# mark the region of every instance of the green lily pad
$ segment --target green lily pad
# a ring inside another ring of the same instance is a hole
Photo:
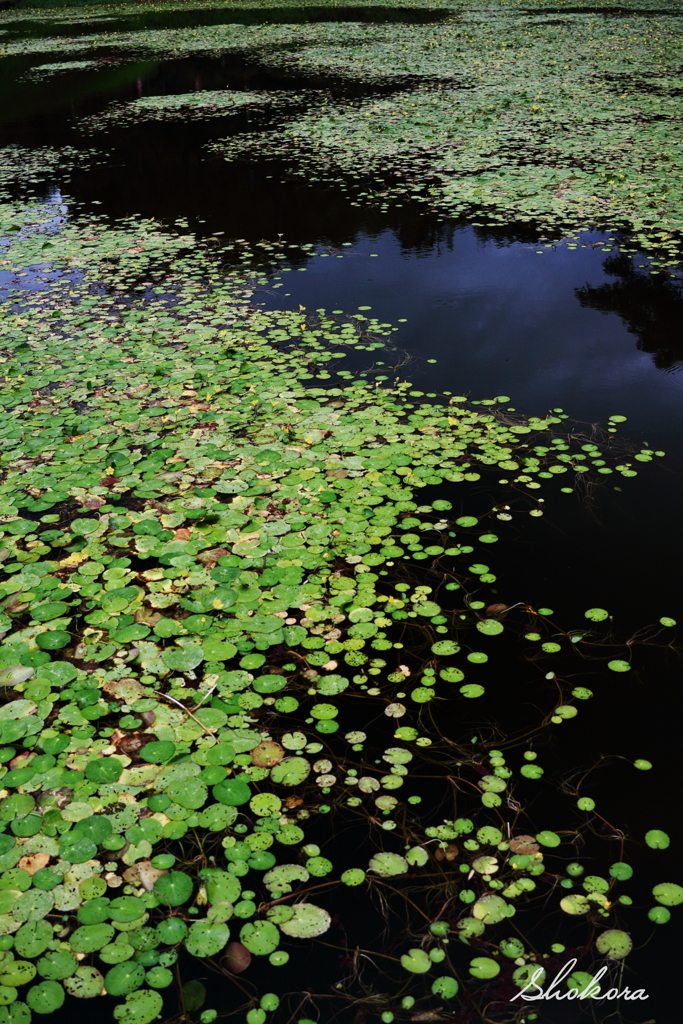
[[[34,986],[27,992],[26,1001],[30,1009],[35,1013],[43,1015],[50,1014],[61,1008],[65,1000],[65,993],[61,984],[55,980],[45,980]]]
[[[189,900],[193,891],[192,879],[185,872],[173,871],[156,879],[154,889],[161,897],[163,902],[175,907],[181,905]]]
[[[227,924],[222,922],[196,921],[190,927],[185,945],[187,950],[191,955],[199,957],[212,957],[221,952],[229,940],[230,932]]]
[[[460,649],[458,644],[450,640],[442,640],[434,643],[431,647],[432,652],[437,655],[448,656],[457,653]]]
[[[32,609],[31,614],[34,620],[40,622],[46,622],[64,615],[68,614],[68,605],[60,601],[48,602]]]
[[[500,965],[493,959],[486,957],[476,957],[470,962],[469,973],[479,979],[483,979],[487,980],[497,976],[500,972]]]
[[[279,946],[280,936],[277,927],[269,921],[260,920],[246,923],[240,931],[240,943],[252,954],[261,956],[270,954]]]
[[[649,830],[645,835],[645,841],[650,848],[655,849],[665,849],[669,847],[670,843],[670,837],[664,831],[657,829]]]
[[[64,981],[64,987],[67,993],[76,998],[88,999],[98,996],[102,993],[104,980],[102,975],[95,967],[89,966],[79,966],[71,977]]]
[[[544,846],[551,847],[556,847],[560,845],[561,841],[560,837],[554,832],[548,830],[544,830],[535,835],[536,841]]]
[[[353,887],[360,885],[366,880],[366,874],[362,869],[356,868],[352,868],[344,871],[340,876],[343,884]]]
[[[74,952],[87,954],[97,951],[112,941],[115,933],[114,929],[111,925],[103,923],[80,926],[72,935],[70,939],[70,944]]]
[[[149,763],[158,764],[163,764],[171,760],[175,754],[176,750],[175,744],[170,741],[152,741],[142,747],[139,755],[141,759]]]
[[[300,785],[309,776],[311,769],[311,765],[305,758],[298,756],[288,756],[270,769],[270,777],[274,783],[290,787]],[[334,707],[334,714],[338,712]]]
[[[162,659],[165,665],[172,670],[178,672],[188,672],[198,667],[204,659],[204,653],[202,648],[198,645],[190,645],[182,648],[176,647],[165,650],[162,655]]]
[[[432,965],[430,958],[423,949],[416,948],[409,950],[407,954],[402,954],[400,960],[402,967],[406,970],[412,973],[425,973],[429,971]]]
[[[600,934],[596,940],[595,944],[597,949],[602,955],[607,956],[612,959],[620,959],[626,956],[631,950],[633,946],[631,938],[625,931],[617,929],[608,929]],[[683,888],[681,892],[683,900]]]
[[[85,775],[89,780],[98,784],[106,784],[115,783],[120,777],[123,770],[123,766],[120,761],[110,757],[105,757],[89,762],[85,768]]]
[[[405,858],[398,854],[387,852],[383,852],[375,854],[371,859],[368,868],[383,877],[389,877],[404,874],[408,871],[409,865]]]
[[[487,636],[493,636],[502,633],[504,628],[501,623],[493,619],[488,619],[486,620],[481,620],[477,622],[477,630]]]
[[[608,618],[609,614],[607,610],[600,608],[590,608],[585,613],[585,617],[591,621],[596,622],[600,622],[605,620]]]
[[[71,642],[71,638],[70,634],[63,630],[53,630],[38,634],[36,638],[36,643],[39,648],[46,651],[59,650],[66,647]]]
[[[157,992],[146,989],[126,994],[124,1003],[116,1006],[113,1011],[114,1018],[122,1024],[149,1024],[160,1016],[163,1004],[162,996]]]
[[[660,883],[653,888],[652,892],[657,902],[662,904],[668,907],[680,905],[683,901],[683,887],[673,883]]]
[[[104,980],[104,986],[108,994],[115,996],[126,995],[140,988],[144,980],[145,972],[141,965],[130,961],[125,961],[114,966],[106,974]]]
[[[221,803],[230,806],[240,806],[248,802],[251,796],[251,791],[248,784],[240,777],[232,779],[228,779],[212,787],[212,793],[215,799]]]

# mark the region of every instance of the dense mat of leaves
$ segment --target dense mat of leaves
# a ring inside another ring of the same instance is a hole
[[[115,32],[115,22],[103,33],[7,41],[6,54],[91,51],[98,48],[172,56],[244,52],[264,65],[382,88],[393,87],[394,93],[345,103],[311,99],[311,110],[269,133],[243,135],[216,146],[230,159],[253,154],[289,158],[293,172],[345,182],[350,174],[360,176],[363,186],[355,189],[360,201],[385,204],[410,197],[451,216],[482,212],[490,223],[525,219],[552,233],[572,232],[590,224],[629,228],[636,245],[650,253],[657,266],[678,264],[680,254],[683,169],[680,74],[683,46],[679,5],[669,4],[665,14],[638,4],[619,5],[633,15],[614,17],[600,7],[545,14],[543,5],[484,4],[441,5],[434,10],[452,11],[452,17],[429,24],[384,24],[336,22],[244,25],[237,23],[200,27]],[[170,106],[148,98],[114,114],[134,119],[143,113],[171,116]],[[216,95],[208,91],[192,100],[194,116],[216,114]],[[241,94],[226,94],[227,109]],[[404,179],[397,188],[393,177],[397,172]]]
[[[597,837],[595,801],[575,788],[572,805],[533,824],[525,807],[545,784],[532,737],[570,722],[593,693],[574,678],[585,660],[607,681],[628,673],[634,650],[599,632],[609,612],[590,608],[580,631],[557,628],[551,610],[478,599],[497,578],[484,562],[515,515],[542,515],[541,491],[613,472],[628,478],[658,454],[647,449],[629,455],[614,439],[620,415],[603,435],[553,434],[564,413],[522,419],[504,409],[508,397],[472,404],[460,395],[428,396],[382,372],[367,380],[342,367],[345,353],[386,345],[391,326],[354,316],[263,311],[253,302],[265,257],[245,252],[242,268],[230,270],[208,246],[149,222],[79,222],[50,207],[0,206],[3,267],[15,272],[14,289],[2,305],[0,552],[2,564],[0,755],[0,994],[12,1024],[59,1009],[67,997],[116,996],[116,1020],[146,1024],[161,1013],[186,956],[248,986],[236,990],[252,1024],[262,1024],[289,985],[281,967],[319,936],[333,942],[332,919],[356,890],[366,930],[375,900],[401,911],[383,977],[380,1003],[365,969],[337,985],[335,998],[349,1010],[368,1001],[391,1014],[508,999],[539,969],[553,970],[570,956],[561,929],[583,919],[598,937],[592,954],[619,962],[632,948],[628,928],[630,864]],[[481,700],[494,720],[498,652],[517,637],[548,670],[521,732],[524,755],[505,755],[500,732],[482,741],[468,711]],[[560,918],[556,941],[541,956],[509,932],[508,918],[545,913],[549,902]],[[471,486],[488,474],[502,498],[484,518],[458,512]],[[650,921],[665,923],[683,888],[667,880],[654,886]],[[334,818],[334,832],[357,828],[362,838],[342,851],[324,824]],[[252,957],[271,967],[266,993],[249,981]],[[182,1005],[202,1009],[202,984],[189,980]],[[655,821],[644,841],[655,850],[669,843]],[[590,847],[592,875],[567,858]],[[438,486],[450,495],[420,504],[420,491]],[[568,984],[581,989],[591,976],[578,970]],[[283,242],[264,247],[277,259]]]
[[[90,117],[82,122],[83,129],[92,132],[105,128],[111,123],[129,123],[147,120],[184,119],[199,119],[220,116],[248,107],[259,108],[277,103],[277,97],[264,93],[223,90],[208,90],[199,92],[143,97],[135,101],[113,106],[103,114]]]

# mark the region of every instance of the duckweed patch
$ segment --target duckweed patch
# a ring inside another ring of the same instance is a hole
[[[22,189],[32,191],[36,185],[44,183],[46,177],[58,171],[67,181],[71,172],[78,167],[87,167],[97,162],[104,162],[106,158],[102,151],[94,149],[77,149],[68,145],[59,150],[49,147],[31,148],[15,145],[0,148],[0,200],[10,197],[12,189],[18,186]],[[3,220],[0,237],[17,229],[17,225],[10,222],[12,218]]]

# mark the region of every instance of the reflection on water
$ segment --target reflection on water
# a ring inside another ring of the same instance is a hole
[[[605,313],[616,313],[622,320],[628,331],[636,336],[638,350],[653,354],[654,365],[661,370],[679,370],[683,364],[683,287],[680,282],[657,275],[644,274],[637,270],[632,259],[620,254],[604,260],[604,272],[618,280],[597,285],[585,285],[575,291],[581,305]]]
[[[4,61],[0,88],[0,145],[107,147],[108,161],[73,173],[65,190],[76,200],[75,209],[116,217],[140,214],[171,226],[181,212],[200,235],[256,241],[281,235],[290,243],[336,248],[344,258],[314,256],[300,248],[288,250],[294,271],[277,302],[350,309],[365,303],[385,322],[405,321],[394,340],[424,361],[417,370],[426,390],[452,389],[478,395],[510,394],[519,408],[540,411],[557,405],[590,422],[616,412],[631,417],[652,443],[665,449],[682,427],[678,388],[655,368],[670,369],[681,361],[680,323],[683,298],[679,285],[641,272],[614,248],[613,240],[593,232],[577,247],[541,245],[531,228],[517,225],[496,229],[446,222],[409,203],[386,213],[352,203],[336,185],[290,179],[278,163],[229,163],[205,151],[206,142],[231,132],[263,130],[272,115],[247,111],[201,121],[170,121],[109,127],[106,132],[84,136],[79,127],[86,116],[103,111],[109,104],[147,96],[220,88],[289,90],[321,84],[265,69],[233,54],[215,58],[192,56],[177,60],[133,62],[68,73],[53,80],[16,84],[16,78],[45,56]]]
[[[367,305],[381,321],[407,320],[394,335],[395,342],[420,359],[409,378],[426,391],[450,390],[479,397],[509,394],[518,408],[539,411],[558,406],[589,423],[615,413],[628,416],[650,442],[666,450],[683,429],[683,412],[679,392],[669,375],[660,373],[643,346],[634,344],[634,323],[621,308],[604,308],[577,296],[600,294],[613,286],[614,254],[604,255],[608,239],[596,233],[585,235],[577,249],[545,247],[520,241],[504,243],[472,226],[447,224],[426,226],[421,240],[415,231],[351,231],[321,237],[326,222],[320,218],[318,239],[351,244],[344,259],[312,258],[306,274],[286,275],[287,291],[308,308]],[[680,293],[676,284],[668,284],[632,271],[647,292],[648,304],[641,302],[642,316],[656,323],[660,349],[667,340],[672,352],[680,342]]]

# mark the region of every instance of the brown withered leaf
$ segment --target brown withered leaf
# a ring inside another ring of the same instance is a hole
[[[146,625],[152,628],[155,626],[162,617],[161,613],[157,612],[150,608],[142,605],[134,612],[134,619],[136,623]]]
[[[217,563],[220,557],[230,554],[230,550],[220,547],[201,552],[196,556],[199,561],[202,562],[207,569],[213,568]]]
[[[9,767],[13,770],[21,768],[26,766],[28,761],[31,756],[30,750],[13,757],[9,763]]]
[[[297,796],[289,796],[284,800],[283,805],[286,809],[292,809],[303,805],[303,799]]]
[[[102,687],[106,692],[127,704],[131,704],[144,696],[144,690],[140,683],[135,679],[131,677],[125,677],[118,680],[110,680]]]
[[[126,869],[123,874],[124,880],[135,885],[141,885],[147,892],[152,890],[157,879],[168,872],[153,867],[150,860],[144,859],[137,862],[132,866]]]
[[[540,848],[534,837],[529,835],[521,835],[510,839],[509,846],[513,853],[524,855],[536,853]]]
[[[272,767],[282,760],[285,755],[285,750],[280,744],[274,741],[265,740],[252,749],[250,753],[252,764],[261,767]]]
[[[458,856],[459,850],[457,846],[453,844],[449,844],[445,849],[438,849],[434,851],[434,855],[437,860],[442,860],[453,861]]]
[[[118,752],[123,753],[132,758],[136,758],[143,746],[155,739],[152,735],[142,735],[138,733],[129,733],[124,735],[116,741],[112,736],[111,742],[115,744]]]
[[[495,603],[486,607],[485,612],[488,617],[498,619],[505,618],[509,610],[508,605],[501,603]]]
[[[48,854],[40,852],[22,857],[18,863],[18,867],[24,870],[31,876],[49,864],[50,857]]]

